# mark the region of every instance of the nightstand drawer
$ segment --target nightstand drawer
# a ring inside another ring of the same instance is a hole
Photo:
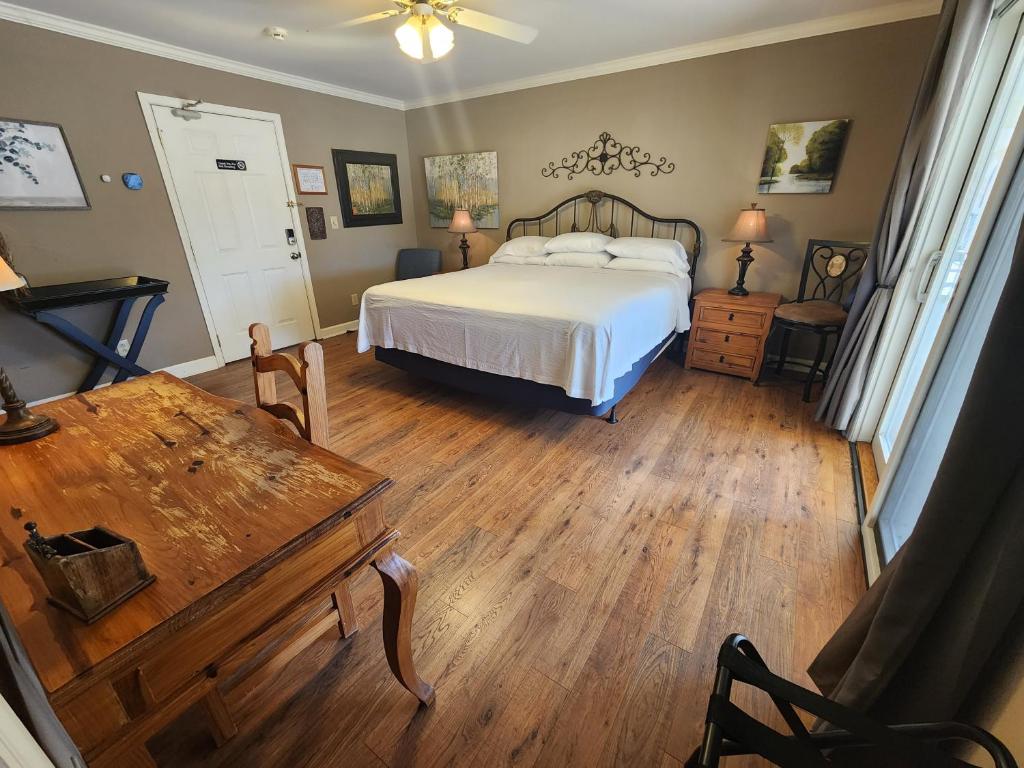
[[[740,374],[749,374],[753,372],[755,361],[755,357],[726,353],[722,353],[708,349],[703,349],[694,347],[691,354],[691,364],[704,368],[708,368]]]
[[[705,327],[697,327],[694,336],[694,343],[705,347],[709,347],[722,351],[732,353],[756,355],[760,342],[760,336],[756,335],[727,332]]]
[[[723,326],[760,330],[764,328],[770,320],[771,313],[760,311],[751,311],[708,306],[700,306],[698,321],[702,323],[708,323]]]

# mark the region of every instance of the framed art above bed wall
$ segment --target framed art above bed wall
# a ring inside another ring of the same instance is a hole
[[[429,223],[433,228],[448,228],[455,209],[468,209],[478,229],[498,229],[500,225],[498,198],[498,172],[496,152],[479,152],[424,157],[427,192]]]

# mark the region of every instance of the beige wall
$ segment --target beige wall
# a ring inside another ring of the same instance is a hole
[[[167,302],[159,311],[140,362],[154,369],[209,356],[212,352],[195,290],[136,93],[141,91],[277,113],[282,117],[290,161],[325,165],[331,196],[301,198],[308,204],[323,205],[327,216],[340,214],[330,152],[332,147],[397,153],[405,219],[403,225],[330,230],[326,241],[305,241],[321,324],[326,327],[356,318],[349,295],[393,276],[395,251],[415,244],[416,234],[403,112],[192,66],[12,23],[0,21],[0,47],[5,68],[0,115],[63,124],[93,208],[86,212],[0,211],[0,231],[5,234],[19,269],[34,283],[42,284],[133,274],[166,278],[172,283]],[[0,358],[27,399],[37,399],[75,390],[86,370],[85,356],[35,323],[0,306]],[[110,313],[108,306],[68,312],[96,333],[104,334]],[[138,171],[146,181],[144,191],[130,192],[118,180],[123,171]],[[100,183],[102,173],[114,175],[114,183]]]
[[[737,246],[720,242],[741,209],[754,200],[767,209],[775,243],[757,247],[747,286],[794,296],[807,238],[871,239],[936,22],[929,18],[774,45],[411,111],[406,114],[420,245],[444,248],[447,268],[461,264],[456,236],[427,225],[423,156],[456,152],[497,150],[502,228],[470,236],[472,263],[481,264],[504,238],[504,227],[512,218],[541,213],[570,195],[595,187],[616,193],[653,214],[690,217],[705,229],[708,245],[698,269],[697,286],[729,286],[735,281]],[[757,195],[756,185],[769,123],[838,117],[853,118],[849,142],[831,195]],[[677,164],[670,175],[637,177],[621,172],[608,176],[581,175],[571,181],[542,178],[540,171],[546,164],[593,142],[601,130]]]
[[[872,232],[935,23],[921,19],[411,111],[405,113],[210,70],[0,21],[5,77],[1,115],[63,124],[94,208],[87,212],[0,212],[0,231],[6,235],[18,266],[36,285],[133,273],[162,277],[172,282],[167,305],[161,308],[140,362],[153,369],[206,357],[213,352],[136,94],[141,91],[280,113],[291,161],[325,165],[331,196],[304,201],[324,205],[328,216],[340,213],[329,150],[334,147],[397,153],[406,223],[394,226],[329,230],[327,241],[306,241],[321,325],[329,326],[356,318],[349,296],[392,276],[396,249],[415,244],[444,247],[448,269],[458,265],[457,237],[427,225],[423,156],[484,149],[499,152],[501,220],[538,213],[571,194],[596,186],[617,193],[655,214],[692,217],[705,229],[708,245],[697,276],[697,287],[732,284],[737,247],[719,242],[740,208],[755,199],[768,209],[775,243],[757,248],[748,286],[794,294],[807,237],[868,238]],[[770,122],[844,116],[855,121],[833,194],[817,196],[755,194],[766,129]],[[0,307],[0,359],[29,400],[74,390],[84,374],[87,357],[32,322]],[[582,176],[571,181],[541,178],[541,166],[589,143],[603,130],[676,162],[676,172],[663,177]],[[471,236],[473,263],[482,263],[505,235],[503,228]],[[102,335],[109,320],[109,307],[69,312],[84,327]],[[116,179],[128,170],[142,173],[147,187],[130,193]],[[115,183],[101,184],[101,173],[114,175]]]

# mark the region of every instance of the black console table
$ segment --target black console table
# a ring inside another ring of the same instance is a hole
[[[94,354],[97,358],[77,392],[89,391],[97,385],[107,368],[112,365],[118,369],[113,381],[120,382],[131,376],[140,376],[151,373],[138,365],[137,361],[157,308],[162,304],[169,285],[167,281],[139,276],[129,276],[109,279],[33,287],[24,296],[9,292],[5,298],[14,308],[50,328],[62,337]],[[117,305],[112,325],[104,344],[52,310],[116,301]],[[137,298],[149,296],[125,357],[118,353],[116,347],[126,326],[132,308]]]

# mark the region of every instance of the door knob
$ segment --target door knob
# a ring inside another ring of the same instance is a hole
[[[291,252],[290,257],[293,260],[297,260],[301,258],[302,256],[301,252]]]

